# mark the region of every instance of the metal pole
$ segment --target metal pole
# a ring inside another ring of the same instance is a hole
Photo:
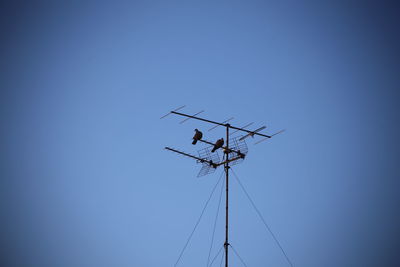
[[[229,129],[230,125],[228,124],[226,124],[226,147],[227,149],[225,150],[226,160],[225,166],[226,178],[226,230],[226,237],[224,245],[225,251],[225,267],[228,267],[228,245],[229,247],[228,238],[228,193],[229,169],[229,162],[228,158],[229,152]]]

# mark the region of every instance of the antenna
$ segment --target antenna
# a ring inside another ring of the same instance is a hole
[[[214,142],[203,139],[203,133],[197,129],[195,129],[195,134],[193,137],[193,145],[195,145],[198,141],[209,146],[198,151],[199,156],[197,156],[168,147],[165,147],[165,149],[196,160],[196,162],[203,164],[197,176],[200,177],[214,172],[220,166],[224,166],[226,180],[225,184],[226,190],[225,239],[224,245],[225,253],[225,267],[228,267],[228,249],[230,245],[228,241],[228,226],[229,218],[228,214],[229,186],[229,172],[230,166],[243,162],[248,152],[248,148],[246,144],[245,139],[250,136],[252,137],[257,136],[263,137],[258,143],[270,138],[284,131],[284,130],[278,132],[272,135],[266,135],[259,132],[267,127],[263,126],[253,131],[244,129],[254,123],[248,124],[242,127],[237,127],[228,123],[226,123],[234,118],[231,118],[223,122],[218,122],[198,117],[196,116],[204,111],[201,111],[193,115],[177,112],[185,106],[183,106],[170,112],[162,117],[163,118],[171,114],[186,117],[180,124],[190,119],[195,119],[204,122],[214,124],[214,125],[209,131],[220,126],[226,127],[225,128],[226,139],[221,138]],[[234,138],[230,138],[230,129],[235,130],[234,133],[239,131],[245,134],[242,136],[238,136]],[[222,150],[223,156],[221,161],[218,153]]]
[[[232,117],[228,119],[221,123],[227,123],[229,121],[235,119]],[[210,131],[218,127],[219,126],[221,125],[216,125],[214,126],[207,131]]]
[[[266,126],[263,126],[259,128],[251,132],[250,132],[244,136],[239,139],[243,140],[248,137],[250,137],[248,136],[254,137],[254,133],[255,135],[256,133],[261,131],[262,130],[266,128]],[[270,136],[266,138],[271,138],[271,136]]]
[[[244,125],[246,126],[241,127],[241,128],[245,129],[244,128],[248,127],[254,123],[255,122],[251,122],[251,123]],[[240,130],[236,130],[232,132],[229,134],[232,135],[239,131]]]

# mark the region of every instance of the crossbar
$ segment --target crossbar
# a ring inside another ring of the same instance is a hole
[[[228,127],[236,130],[241,131],[254,135],[262,136],[267,138],[271,138],[271,136],[255,132],[245,129],[233,126],[227,123],[223,123],[217,122],[202,118],[186,114],[174,111],[171,111],[170,113],[186,117],[195,119],[206,122],[211,123],[222,126]]]

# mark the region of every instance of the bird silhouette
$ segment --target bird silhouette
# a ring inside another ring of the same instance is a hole
[[[224,139],[222,138],[220,139],[218,139],[214,145],[213,150],[212,148],[211,152],[214,152],[218,149],[222,147],[224,143]]]
[[[197,129],[195,129],[195,135],[193,136],[193,140],[192,144],[195,145],[199,139],[200,140],[201,140],[203,135],[202,132]]]

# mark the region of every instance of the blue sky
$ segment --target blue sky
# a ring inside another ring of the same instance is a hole
[[[285,128],[286,132],[258,145],[253,145],[257,139],[248,139],[249,153],[245,161],[234,169],[295,266],[396,266],[400,219],[398,215],[399,187],[397,162],[399,59],[398,6],[378,1],[305,1],[275,1],[191,2],[187,1],[57,2],[1,3],[1,118],[2,122],[1,233],[4,266],[173,266],[205,203],[222,170],[198,179],[196,175],[200,167],[193,161],[164,150],[167,145],[195,154],[203,145],[191,146],[191,138],[195,128],[202,130],[208,140],[215,140],[224,136],[224,128],[206,131],[212,126],[192,120],[180,125],[178,117],[159,118],[172,109],[186,104],[185,112],[194,113],[204,109],[203,117],[218,121],[234,116],[232,124],[240,126],[255,121],[254,127],[267,125],[266,134]],[[249,266],[289,266],[236,182],[231,178],[230,242]],[[218,202],[218,189],[178,266],[205,266]],[[213,251],[223,244],[223,216],[221,212]],[[232,252],[230,256],[232,267],[242,265]]]

